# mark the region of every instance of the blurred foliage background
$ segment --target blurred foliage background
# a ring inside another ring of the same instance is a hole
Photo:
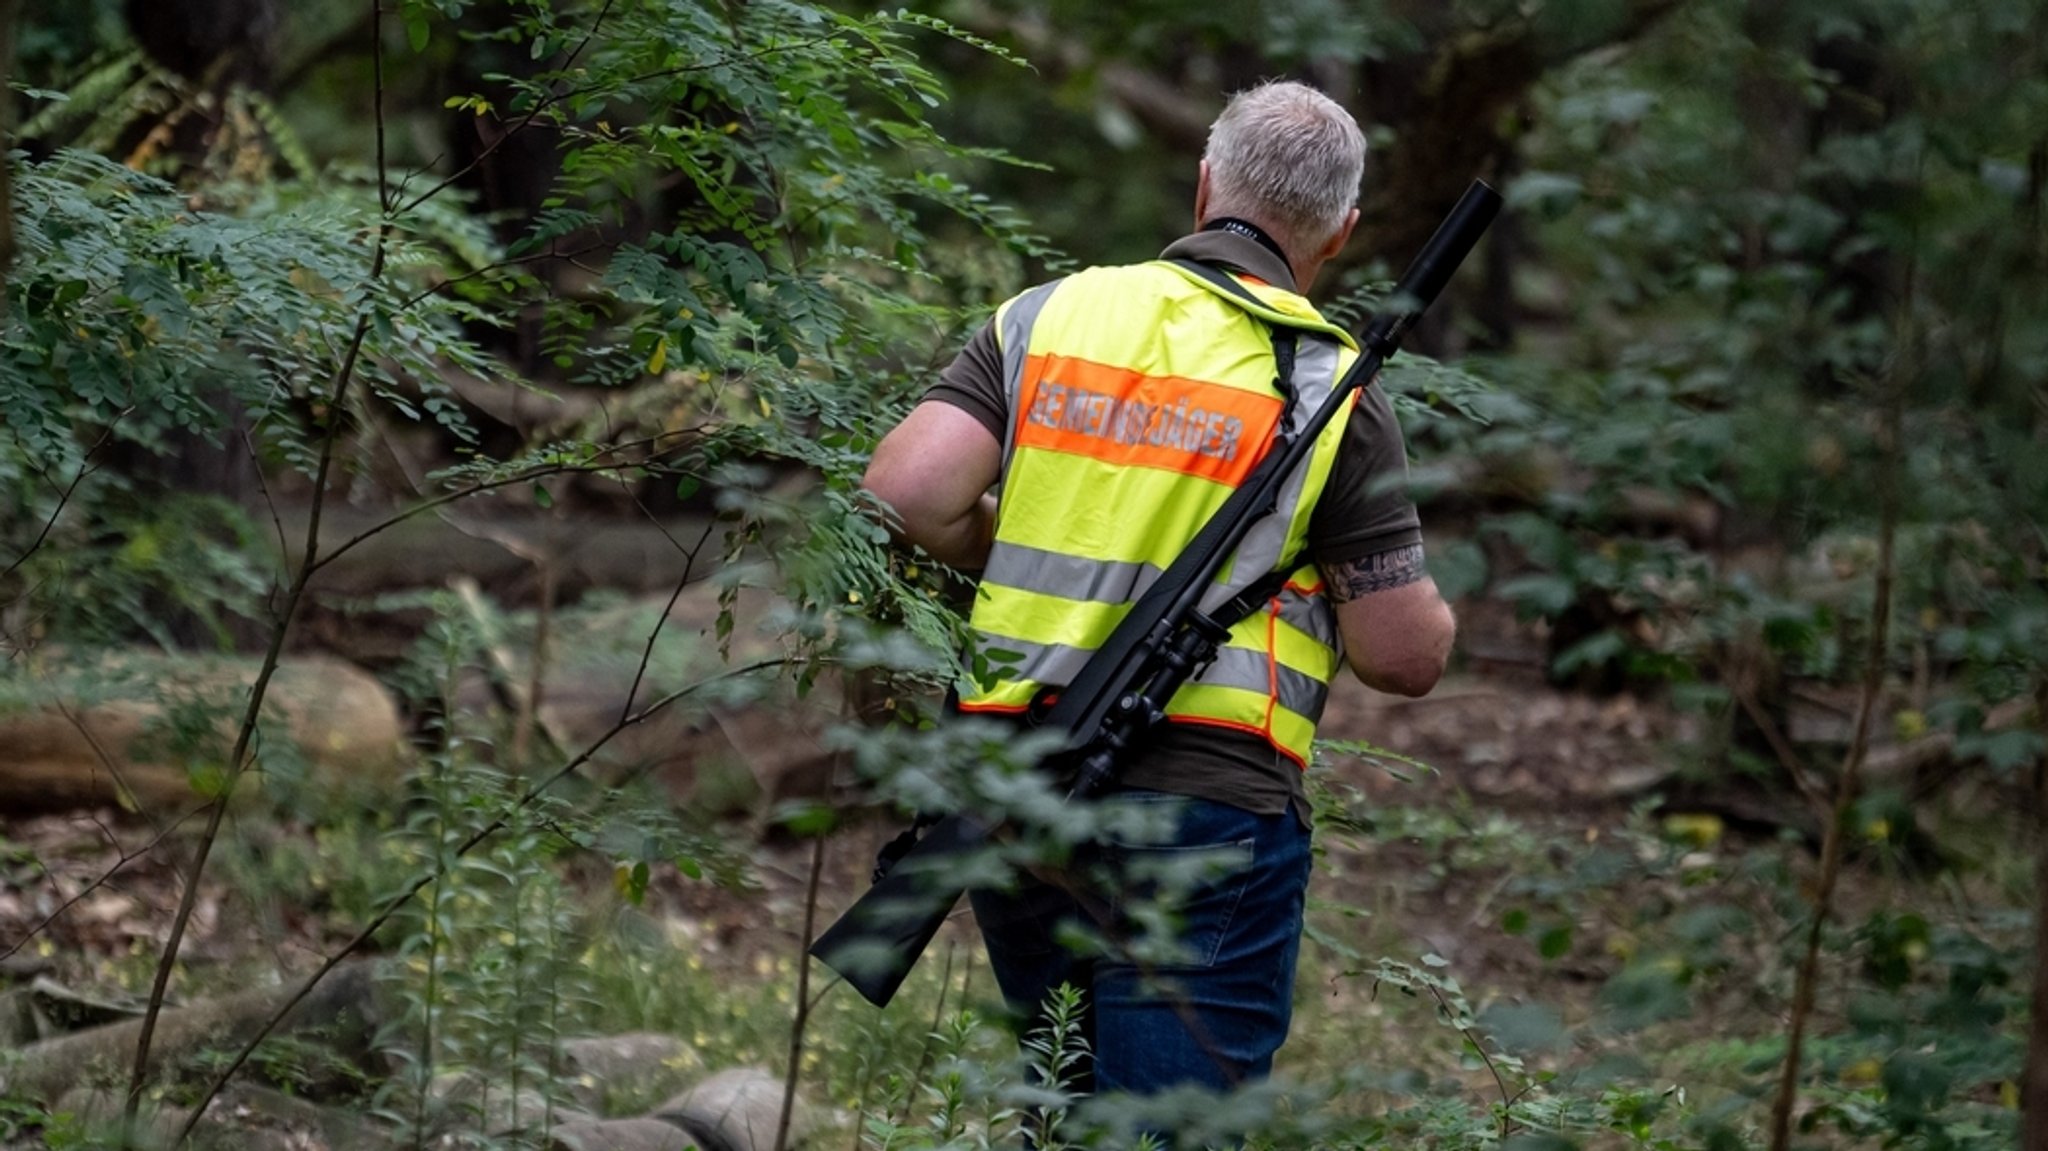
[[[2048,1147],[2048,1063],[2025,1056],[2048,861],[2048,327],[2048,10],[2023,0],[1383,0],[1215,5],[958,0],[893,12],[769,0],[84,0],[0,7],[12,36],[0,409],[0,634],[9,707],[107,651],[339,652],[403,691],[417,746],[459,760],[453,665],[487,665],[495,632],[441,590],[455,556],[421,582],[356,543],[420,510],[517,557],[486,584],[538,668],[551,626],[718,568],[720,648],[747,587],[778,595],[777,673],[806,693],[824,676],[880,665],[877,715],[940,683],[961,636],[939,573],[889,551],[855,482],[868,450],[997,301],[1068,266],[1145,259],[1186,228],[1205,129],[1232,90],[1278,75],[1313,81],[1354,111],[1371,140],[1358,237],[1317,288],[1328,311],[1356,325],[1472,177],[1495,183],[1509,207],[1385,381],[1403,413],[1435,573],[1466,619],[1461,674],[1522,677],[1688,716],[1618,858],[1357,808],[1325,795],[1329,832],[1429,844],[1445,877],[1499,874],[1515,905],[1496,926],[1559,961],[1612,902],[1597,1010],[1475,1007],[1435,966],[1370,960],[1333,936],[1331,962],[1434,1003],[1467,1058],[1526,1079],[1503,1099],[1450,1111],[1425,1083],[1354,1082],[1387,1106],[1324,1139],[1354,1144],[1736,1146],[2012,1146]],[[685,572],[590,560],[534,524],[661,523]],[[1667,1068],[1643,1046],[1626,1076],[1600,1063],[1633,1034],[1706,1014],[1709,1035]],[[718,853],[668,822],[619,857],[643,893],[649,863]],[[492,758],[517,771],[534,736],[531,696]],[[247,753],[213,754],[232,791]],[[546,887],[549,932],[572,930]],[[459,806],[444,771],[425,794]],[[457,938],[414,922],[413,945]]]

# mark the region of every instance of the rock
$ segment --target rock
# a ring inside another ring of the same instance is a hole
[[[32,1001],[32,992],[26,988],[15,988],[0,993],[0,1051],[30,1044],[40,1037]]]
[[[29,985],[0,992],[0,1049],[24,1046],[46,1038],[139,1016],[143,1008],[133,1003],[108,1001],[73,991],[46,977],[36,976]]]
[[[88,1132],[87,1146],[125,1146],[138,1151],[171,1151],[193,1111],[145,1099],[138,1111],[136,1124],[128,1141],[118,1138],[125,1105],[124,1093],[111,1089],[79,1088],[66,1092],[52,1109],[54,1115],[70,1115]],[[306,1144],[284,1131],[247,1127],[233,1121],[233,1109],[224,1098],[216,1102],[193,1129],[190,1147],[238,1151],[298,1151]],[[359,1145],[359,1151],[370,1151],[366,1145]]]
[[[46,977],[38,977],[29,985],[30,1003],[34,1012],[40,1036],[87,1029],[141,1016],[145,1010],[145,1002],[108,1000],[70,989]]]
[[[64,1093],[50,1109],[53,1116],[71,1116],[89,1132],[115,1136],[124,1111],[124,1094],[111,1088],[75,1088]],[[131,1145],[143,1151],[169,1148],[191,1114],[189,1110],[165,1106],[146,1099],[139,1109]],[[106,1145],[118,1147],[122,1143],[115,1138]]]
[[[680,1126],[654,1119],[621,1119],[564,1125],[553,1132],[551,1151],[689,1151],[700,1148],[700,1142]],[[718,1151],[706,1145],[700,1151]]]
[[[657,1108],[654,1115],[698,1136],[704,1151],[773,1151],[784,1097],[783,1079],[759,1068],[736,1068],[720,1071]],[[792,1113],[789,1145],[798,1146],[819,1126],[816,1112],[799,1096]]]
[[[200,802],[191,766],[225,761],[258,667],[255,660],[133,652],[98,661],[41,687],[23,707],[0,711],[0,810],[18,813],[112,804],[165,816],[181,815]],[[278,666],[266,694],[265,727],[268,737],[296,747],[312,783],[338,789],[387,787],[405,764],[404,730],[394,698],[375,678],[353,665],[325,657],[289,657]],[[264,772],[246,774],[237,791],[253,793]],[[265,769],[281,769],[288,759],[272,752]]]
[[[564,1040],[558,1045],[563,1057],[562,1073],[577,1104],[596,1114],[635,1114],[682,1089],[704,1067],[701,1058],[677,1037],[645,1032]]]
[[[381,1005],[372,963],[356,962],[340,966],[288,1012],[273,1033],[327,1044],[339,1061],[367,1072],[378,1072],[375,1036],[387,1014]],[[131,1063],[142,1021],[134,1019],[39,1042],[21,1049],[19,1062],[0,1071],[0,1094],[47,1102],[80,1085],[122,1078]],[[187,1060],[209,1049],[239,1050],[302,985],[298,980],[166,1010],[159,1015],[151,1049],[152,1071]]]
[[[841,719],[848,693],[841,679],[827,672],[800,698],[788,676],[764,670],[747,683],[733,682],[667,708],[615,734],[594,757],[588,770],[607,784],[648,778],[677,804],[703,814],[764,816],[784,800],[827,797],[837,759],[824,734]],[[650,635],[660,625],[648,673],[633,699],[636,711],[682,684],[702,681],[735,667],[784,655],[771,622],[784,605],[778,598],[757,589],[744,590],[735,602],[729,665],[718,654],[719,590],[707,580],[687,587],[663,620],[667,598],[641,600],[596,614],[558,619],[537,707],[542,728],[572,753],[592,744],[619,721]],[[462,682],[455,702],[464,711],[482,712],[492,707],[494,694],[484,676]],[[511,651],[513,678],[523,680],[530,651]]]
[[[438,1132],[480,1131],[489,1136],[552,1129],[566,1124],[595,1122],[595,1114],[550,1099],[548,1095],[528,1085],[517,1088],[490,1080],[480,1072],[474,1070],[437,1075],[429,1086],[428,1129]]]
[[[241,1128],[254,1127],[283,1134],[294,1151],[316,1146],[331,1151],[381,1151],[392,1143],[383,1130],[350,1110],[320,1104],[275,1090],[255,1085],[240,1085],[223,1092],[221,1111]]]

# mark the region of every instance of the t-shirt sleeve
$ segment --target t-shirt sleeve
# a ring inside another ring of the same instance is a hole
[[[1311,516],[1307,542],[1308,559],[1320,565],[1347,563],[1392,550],[1422,543],[1419,516],[1408,491],[1405,441],[1389,400],[1376,382],[1361,391],[1328,480]]]
[[[999,442],[1004,441],[1008,416],[1001,352],[992,321],[980,327],[925,395],[923,400],[949,403],[975,417]]]

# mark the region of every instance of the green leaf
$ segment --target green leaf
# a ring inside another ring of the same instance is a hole
[[[1573,934],[1570,924],[1552,926],[1539,937],[1538,946],[1539,952],[1545,960],[1554,960],[1564,955],[1572,948]]]
[[[1560,1133],[1543,1131],[1526,1131],[1517,1134],[1500,1145],[1502,1151],[1577,1151],[1579,1144]]]
[[[541,481],[536,480],[533,484],[533,497],[537,506],[543,509],[551,508],[553,504],[553,497]]]
[[[1477,1025],[1505,1051],[1519,1055],[1527,1055],[1561,1050],[1569,1045],[1570,1037],[1557,1010],[1542,1004],[1496,1004],[1488,1006],[1477,1018]]]
[[[430,25],[427,11],[423,5],[409,4],[404,7],[402,14],[409,46],[416,54],[424,51],[430,41]]]
[[[837,817],[832,808],[824,804],[807,802],[787,805],[777,816],[777,822],[792,834],[801,838],[811,838],[829,833],[837,823]]]

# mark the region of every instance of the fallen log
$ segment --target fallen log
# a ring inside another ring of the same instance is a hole
[[[115,805],[156,817],[177,817],[208,798],[207,789],[217,786],[258,667],[252,659],[129,652],[65,671],[63,678],[32,684],[13,707],[0,702],[0,811],[15,814]],[[280,664],[269,685],[263,718],[264,740],[246,784],[259,784],[268,773],[303,770],[315,790],[389,787],[406,763],[405,733],[394,698],[375,678],[351,664],[324,657],[290,657]]]

